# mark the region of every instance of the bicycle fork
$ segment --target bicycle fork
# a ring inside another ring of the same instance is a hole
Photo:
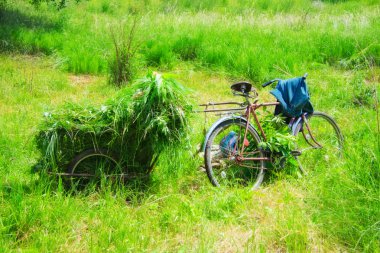
[[[314,144],[310,142],[310,141],[307,137],[305,133],[304,128],[301,129],[301,131],[305,140],[308,144],[314,148],[319,149],[323,148],[323,146],[319,143],[317,141],[313,135],[311,131],[310,126],[306,117],[306,113],[304,113],[303,115],[302,113],[302,118],[305,125],[308,133],[311,139],[314,143]]]

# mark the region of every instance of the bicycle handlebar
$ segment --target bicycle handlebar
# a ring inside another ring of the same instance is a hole
[[[281,80],[277,78],[275,79],[274,79],[263,84],[262,83],[262,87],[265,87],[275,82]],[[308,74],[309,73],[306,73],[301,77],[305,80],[307,78]]]
[[[274,79],[272,80],[267,82],[262,85],[262,87],[265,87],[275,82],[281,80],[279,79]]]

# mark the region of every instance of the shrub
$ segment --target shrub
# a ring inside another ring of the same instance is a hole
[[[114,48],[114,54],[112,58],[109,62],[109,69],[110,73],[109,78],[109,82],[118,86],[120,86],[131,81],[134,75],[135,69],[135,55],[138,47],[135,41],[135,35],[137,23],[137,19],[135,18],[127,34],[126,34],[122,28],[118,35],[111,29],[111,35],[112,41]]]

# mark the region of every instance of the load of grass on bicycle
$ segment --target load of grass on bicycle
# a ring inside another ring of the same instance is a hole
[[[266,165],[272,166],[276,169],[280,169],[285,167],[285,165],[289,165],[290,169],[297,169],[298,164],[294,157],[292,153],[296,148],[295,142],[297,138],[289,132],[289,128],[284,119],[281,115],[275,116],[269,114],[264,117],[262,121],[262,127],[266,134],[267,141],[261,141],[258,146],[263,150],[268,153],[271,158],[271,163]]]
[[[63,107],[50,113],[45,113],[45,119],[39,127],[39,131],[35,138],[38,148],[42,155],[38,167],[50,172],[60,172],[84,176],[94,173],[99,173],[94,168],[104,167],[104,169],[112,169],[114,174],[146,173],[154,164],[159,154],[165,147],[177,145],[188,136],[188,115],[191,110],[191,106],[185,96],[187,91],[177,82],[170,78],[166,78],[158,74],[149,73],[145,78],[139,80],[134,84],[121,90],[116,97],[111,99],[99,108],[90,106],[84,107],[79,105],[67,104]]]

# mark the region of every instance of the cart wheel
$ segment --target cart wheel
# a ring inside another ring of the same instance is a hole
[[[119,161],[118,156],[106,149],[89,149],[82,152],[76,156],[74,158],[70,163],[67,168],[67,172],[71,177],[71,181],[75,186],[79,186],[83,187],[87,185],[91,182],[96,183],[103,177],[109,176],[113,174],[122,174],[122,170],[118,162]]]

